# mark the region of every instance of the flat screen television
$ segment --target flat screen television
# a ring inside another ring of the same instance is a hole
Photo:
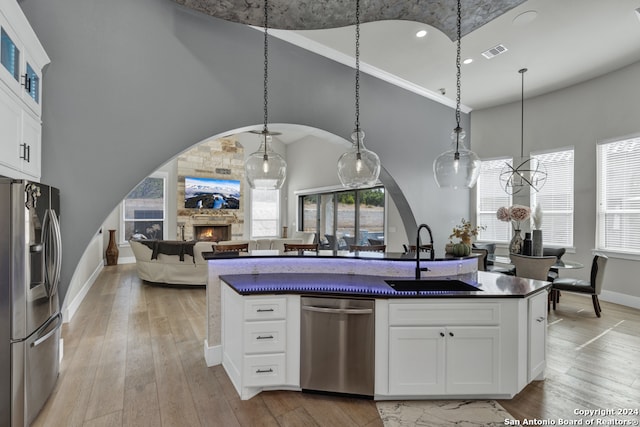
[[[193,177],[185,176],[185,208],[222,209],[239,209],[240,203],[240,180],[235,180],[211,178]]]

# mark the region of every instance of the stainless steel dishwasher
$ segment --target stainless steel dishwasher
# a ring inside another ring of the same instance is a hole
[[[362,396],[374,396],[374,333],[375,300],[316,297],[302,296],[301,301],[301,388],[305,391],[316,391],[340,393]]]

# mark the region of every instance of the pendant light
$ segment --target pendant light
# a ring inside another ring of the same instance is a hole
[[[438,186],[442,188],[460,189],[461,188],[472,188],[475,184],[479,175],[481,162],[476,154],[465,146],[464,139],[466,134],[460,125],[461,83],[461,0],[457,1],[457,44],[456,65],[457,69],[456,80],[456,87],[457,91],[456,102],[456,127],[451,134],[452,142],[452,148],[438,156],[433,164],[434,177]]]
[[[360,63],[359,59],[360,19],[360,1],[356,0],[356,32],[355,55],[356,65],[355,88],[355,106],[356,112],[354,133],[351,136],[353,142],[352,149],[342,154],[338,161],[337,172],[340,180],[343,186],[349,188],[373,187],[377,182],[380,171],[380,159],[376,153],[365,148],[363,141],[364,137],[364,132],[360,129],[359,114],[359,91]]]
[[[245,172],[247,181],[252,189],[280,189],[286,178],[286,161],[277,153],[270,148],[272,140],[272,136],[281,134],[277,132],[268,131],[268,0],[265,0],[264,5],[264,123],[262,131],[250,131],[253,133],[258,134],[261,142],[259,149],[248,157],[245,163]]]
[[[501,185],[505,192],[512,195],[516,194],[528,187],[535,192],[539,191],[545,183],[547,178],[546,168],[544,164],[533,158],[525,158],[523,145],[524,137],[524,75],[528,70],[524,68],[518,71],[521,75],[521,146],[520,159],[516,162],[517,166],[514,169],[513,165],[506,163],[501,172],[499,177]]]

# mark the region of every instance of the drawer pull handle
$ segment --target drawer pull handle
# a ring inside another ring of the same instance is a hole
[[[272,373],[273,371],[273,369],[269,368],[270,369],[262,370],[260,369],[256,370],[257,375],[258,374],[265,373]]]
[[[455,335],[451,332],[449,332],[449,335],[452,337]]]
[[[539,322],[543,322],[544,321],[544,317],[540,317],[536,319],[538,323]]]
[[[446,335],[442,332],[440,332],[440,336],[443,337]]]
[[[270,336],[260,336],[256,337],[257,340],[272,339],[274,338],[273,335],[268,335]]]
[[[257,311],[258,313],[263,312],[273,312],[274,310],[273,308],[265,309],[259,309],[261,308],[257,309]]]

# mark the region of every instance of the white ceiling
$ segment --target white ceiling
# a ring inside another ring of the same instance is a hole
[[[525,67],[529,70],[525,75],[525,99],[556,90],[602,75],[640,60],[640,16],[636,9],[640,9],[640,0],[529,0],[491,21],[462,38],[462,58],[474,58],[471,64],[462,66],[462,103],[465,111],[490,107],[519,100],[521,91],[521,77],[517,70]],[[455,107],[455,61],[456,43],[435,28],[421,23],[406,21],[381,21],[361,24],[361,70],[380,77]],[[332,29],[292,31],[270,29],[269,33],[349,65],[354,66],[355,33],[354,26]],[[508,51],[488,61],[480,53],[498,44],[504,45]],[[428,30],[427,37],[420,39],[415,36],[416,31],[423,28]],[[529,13],[516,20],[521,14],[534,10],[538,15]],[[440,88],[445,88],[445,97],[440,94]],[[535,19],[529,22],[525,19],[533,15]]]

